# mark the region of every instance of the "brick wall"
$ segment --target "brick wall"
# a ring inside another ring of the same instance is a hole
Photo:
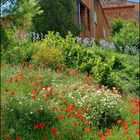
[[[82,38],[89,37],[93,37],[97,39],[100,39],[104,37],[103,32],[103,27],[106,33],[106,37],[109,37],[109,28],[107,20],[105,16],[101,5],[99,1],[100,0],[81,0],[81,5],[84,5],[82,6],[81,7],[81,17],[84,27],[82,33],[81,31],[81,36]],[[95,23],[94,18],[94,13],[96,10],[97,20],[97,24]]]
[[[113,7],[103,8],[104,12],[109,23],[110,24],[112,23],[110,22],[114,19],[121,18],[125,20],[132,20],[130,19],[134,20],[135,19],[134,14],[134,12],[135,6],[133,5],[129,6],[125,6]]]

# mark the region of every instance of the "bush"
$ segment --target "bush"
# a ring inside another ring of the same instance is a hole
[[[115,44],[117,51],[122,53],[126,53],[132,55],[138,54],[139,52],[139,40],[140,42],[139,32],[138,28],[136,24],[132,22],[127,22],[129,23],[124,23],[123,27],[114,35],[112,36],[112,40]]]
[[[46,46],[48,45],[44,42],[38,42],[40,43],[36,43],[35,48],[35,49],[34,53],[32,57],[32,62],[36,64],[44,63],[48,63],[49,66],[53,68],[60,67],[61,64],[62,66],[63,62],[63,57],[62,52],[60,48]]]
[[[122,29],[124,25],[124,21],[121,19],[115,19],[117,20],[113,20],[111,24],[111,35],[113,36],[118,33],[119,33],[121,29]]]
[[[0,30],[1,35],[0,39],[1,47],[1,55],[3,55],[9,47],[14,46],[16,43],[16,39],[14,35],[14,30],[13,30],[9,28],[5,28],[2,26]]]
[[[9,46],[11,47],[7,48],[6,52],[3,54],[2,59],[3,60],[7,61],[5,62],[16,64],[26,62],[30,62],[31,60],[31,58],[34,52],[34,45],[33,43],[28,41],[23,41],[25,42],[20,42],[15,44],[14,46]]]

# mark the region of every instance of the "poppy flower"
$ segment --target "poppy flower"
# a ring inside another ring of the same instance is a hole
[[[62,76],[57,76],[57,79],[60,79],[61,77]]]
[[[38,125],[37,123],[34,127],[34,129],[38,129]]]
[[[102,136],[100,140],[106,140],[106,137],[104,136]]]
[[[81,121],[83,119],[83,115],[81,114],[76,114],[76,115]]]
[[[140,135],[140,131],[136,131],[136,134],[139,135]]]
[[[73,123],[75,124],[73,125],[77,127],[79,125],[77,123]]]
[[[42,123],[39,124],[40,128],[44,129],[43,128],[45,127],[45,123],[40,122]]]
[[[32,96],[33,99],[37,98],[35,97],[37,96]]]
[[[90,133],[92,131],[90,129],[86,129],[85,128],[84,133]]]
[[[63,111],[63,108],[59,108],[59,111]]]
[[[132,123],[135,124],[139,124],[139,122],[135,120],[132,120]]]
[[[89,121],[85,121],[84,124],[85,125],[89,125]]]
[[[58,116],[58,119],[62,120],[66,118],[63,116]]]
[[[35,90],[32,90],[31,93],[34,94],[35,94]]]
[[[16,92],[12,91],[12,95],[16,94],[14,93]]]
[[[78,89],[76,87],[72,89],[75,91]]]
[[[16,140],[20,140],[20,136],[18,136],[17,135]]]
[[[52,127],[51,130],[52,134],[58,138],[61,136],[59,135],[54,127]]]
[[[10,136],[7,136],[6,140],[12,140]]]
[[[43,140],[47,140],[46,134],[45,136],[44,134]]]
[[[56,108],[54,107],[52,107],[53,112]]]
[[[125,122],[124,125],[124,129],[128,129],[128,122]]]
[[[102,134],[101,130],[100,132],[97,133],[99,137],[100,136],[102,135]]]
[[[11,76],[10,79],[7,81],[10,83],[12,83],[13,79]]]
[[[122,124],[122,120],[118,120],[117,123],[118,124]]]

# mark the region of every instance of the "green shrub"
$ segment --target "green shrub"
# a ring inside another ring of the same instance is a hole
[[[9,28],[5,28],[2,26],[0,30],[1,35],[0,39],[1,47],[1,55],[3,55],[9,47],[14,46],[16,43],[16,39],[14,35],[14,31],[13,30]]]
[[[4,60],[8,62],[8,63],[12,63],[16,64],[26,62],[30,62],[31,60],[31,58],[34,52],[34,45],[33,43],[28,41],[23,41],[25,42],[20,42],[15,44],[14,46],[10,46],[2,56],[2,60]]]
[[[32,57],[32,62],[37,64],[44,63],[48,63],[49,66],[54,67],[52,68],[59,67],[62,63],[63,65],[63,57],[62,52],[60,48],[51,47],[47,46],[45,42],[40,43],[40,42],[36,44],[35,47],[35,51]]]
[[[115,44],[117,51],[122,53],[126,53],[131,55],[138,54],[139,52],[139,42],[140,40],[138,27],[135,23],[131,22],[127,22],[129,23],[124,23],[122,28],[114,35],[112,36],[112,40]]]
[[[113,20],[111,24],[111,35],[113,36],[118,33],[119,33],[119,31],[123,28],[124,22],[122,19],[115,19],[117,20]]]

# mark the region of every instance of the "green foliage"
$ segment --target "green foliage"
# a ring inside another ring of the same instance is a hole
[[[115,19],[117,20],[113,20],[111,24],[111,35],[113,36],[118,33],[119,33],[119,31],[123,28],[124,22],[122,19]]]
[[[31,26],[32,20],[32,19],[36,14],[40,14],[44,11],[40,10],[40,6],[38,5],[38,1],[36,0],[18,0],[16,1],[15,1],[11,4],[11,1],[10,4],[12,5],[9,10],[8,8],[6,12],[6,16],[7,18],[6,20],[10,19],[11,21],[17,29],[22,28],[24,30],[29,30]]]
[[[120,31],[112,36],[112,40],[115,44],[117,51],[121,52],[122,53],[126,53],[131,55],[138,54],[139,52],[139,43],[140,39],[139,35],[139,31],[138,27],[135,23],[131,22],[124,22],[123,27],[119,30]]]
[[[2,61],[1,78],[2,78],[1,87],[1,131],[3,132],[1,136],[2,139],[9,139],[7,138],[16,139],[19,137],[22,139],[39,140],[44,139],[45,135],[49,139],[58,139],[59,136],[61,140],[68,139],[75,140],[79,139],[82,140],[101,139],[102,136],[113,140],[114,139],[123,138],[119,136],[128,130],[132,132],[124,136],[129,137],[136,139],[140,136],[136,132],[140,133],[138,129],[139,121],[139,98],[128,93],[128,97],[123,94],[123,96],[118,94],[120,94],[116,88],[110,90],[106,87],[87,82],[91,78],[81,73],[75,75],[76,72],[72,71],[63,72],[61,71],[54,71],[44,64],[40,66],[29,63],[24,65],[18,65],[14,66],[8,65]],[[120,123],[118,125],[118,119]]]
[[[32,62],[36,64],[44,63],[48,63],[49,66],[54,68],[56,67],[60,67],[61,64],[63,64],[63,58],[62,51],[58,48],[46,46],[47,45],[43,42],[39,43],[38,42],[35,46],[35,50],[34,53],[32,57]]]
[[[75,37],[73,37],[71,33],[68,34],[65,39],[61,37],[58,33],[50,32],[49,32],[45,39],[41,41],[32,43],[27,41],[27,42],[17,44],[16,46],[7,50],[2,57],[2,59],[7,61],[10,63],[16,63],[14,64],[25,62],[25,61],[32,62],[35,64],[46,63],[48,63],[50,67],[55,68],[59,68],[64,65],[69,68],[74,69],[77,71],[83,72],[89,75],[93,75],[97,82],[103,85],[105,85],[111,88],[115,86],[120,88],[121,91],[130,92],[134,92],[138,94],[139,88],[139,73],[138,66],[139,64],[138,55],[134,56],[129,55],[125,54],[123,55],[112,50],[108,49],[103,49],[101,50],[100,48],[92,49],[90,47],[84,47],[84,44],[80,44],[77,42]]]
[[[42,34],[47,34],[48,31],[52,31],[59,32],[61,36],[65,37],[67,35],[68,31],[70,31],[75,35],[79,35],[79,28],[77,24],[76,24],[74,20],[75,20],[75,16],[76,10],[75,8],[76,2],[72,0],[43,0],[39,2],[40,5],[42,10],[45,11],[40,15],[35,17],[33,21],[34,23],[34,28],[35,32],[44,33]]]
[[[26,62],[30,62],[31,60],[31,58],[34,52],[34,44],[32,44],[32,42],[25,41],[23,42],[21,44],[21,42],[14,44],[16,45],[12,47],[11,45],[9,48],[8,47],[5,53],[3,54],[1,58],[3,58],[1,59],[7,61],[5,62],[16,64]]]

